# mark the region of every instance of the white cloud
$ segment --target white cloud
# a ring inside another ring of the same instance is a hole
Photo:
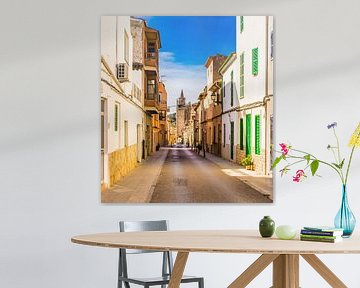
[[[206,71],[204,65],[186,65],[182,63],[176,62],[176,58],[173,52],[160,52],[160,72],[161,78],[164,82],[168,95],[168,105],[171,106],[176,104],[176,100],[180,95],[182,89],[187,102],[196,102],[199,94],[203,89],[206,84]],[[171,113],[176,109],[171,108]]]

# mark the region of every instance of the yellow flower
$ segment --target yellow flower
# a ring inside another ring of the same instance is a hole
[[[349,146],[354,147],[352,146],[360,147],[360,121],[350,140],[349,145]]]

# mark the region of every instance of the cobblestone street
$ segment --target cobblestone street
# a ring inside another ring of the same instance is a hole
[[[157,203],[272,203],[271,197],[261,189],[261,184],[257,190],[257,185],[249,185],[245,183],[250,178],[255,178],[255,176],[245,175],[239,172],[239,166],[224,160],[217,160],[218,157],[207,155],[210,160],[199,155],[195,152],[186,148],[162,148],[123,179],[110,189],[102,193],[102,201],[105,203],[142,203],[146,202]],[[246,181],[241,180],[244,176]],[[272,180],[269,177],[268,182]]]

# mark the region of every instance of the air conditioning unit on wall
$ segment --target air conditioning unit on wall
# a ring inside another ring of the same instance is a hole
[[[116,65],[117,71],[117,79],[121,82],[129,81],[129,65],[126,63],[120,63]]]

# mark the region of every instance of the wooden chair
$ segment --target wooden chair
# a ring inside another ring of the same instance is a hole
[[[130,288],[130,283],[142,286],[145,288],[149,288],[151,286],[160,286],[164,288],[168,285],[172,271],[173,265],[172,253],[168,251],[165,252],[144,250],[126,249],[119,249],[118,282],[118,288],[122,288],[124,283],[125,288]],[[160,277],[144,278],[136,278],[128,276],[127,261],[127,254],[141,254],[144,253],[163,253],[162,268],[162,274]],[[120,221],[120,232],[149,231],[168,231],[168,222],[164,219],[159,221]],[[182,277],[181,283],[189,283],[198,282],[198,288],[204,288],[204,281],[203,277],[185,276]]]

